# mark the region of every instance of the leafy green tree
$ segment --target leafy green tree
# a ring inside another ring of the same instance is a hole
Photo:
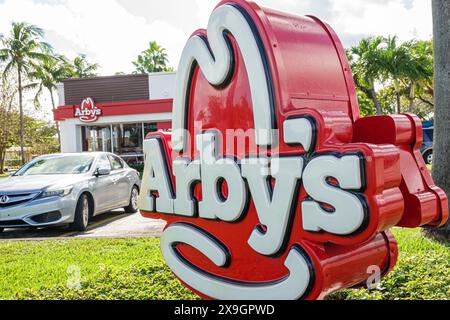
[[[27,116],[25,116],[25,140],[28,146],[31,146],[30,150],[34,156],[39,156],[45,154],[50,154],[60,152],[60,148],[58,140],[56,138],[57,131],[54,125],[45,121],[37,119]]]
[[[359,104],[360,112],[363,117],[376,115],[375,114],[375,109],[373,101],[366,93],[359,88],[355,88],[357,89],[357,96]]]
[[[393,86],[395,91],[396,101],[396,113],[401,113],[401,80],[406,76],[409,60],[408,49],[404,46],[398,46],[397,40],[397,36],[389,37],[384,39],[384,43],[386,44],[387,48],[384,49],[381,56],[382,72],[384,76],[384,80],[392,80]]]
[[[379,91],[379,97],[380,103],[385,114],[391,114],[395,113],[396,107],[395,89],[392,85],[388,86],[384,85]]]
[[[9,77],[0,83],[0,174],[4,173],[4,166],[6,151],[9,148],[19,143],[17,138],[19,134],[19,118],[16,107],[17,84],[12,77]]]
[[[408,112],[414,112],[420,114],[424,119],[428,118],[433,107],[433,50],[431,41],[412,41],[400,44],[395,36],[364,39],[356,46],[347,51],[351,67],[353,72],[362,114],[372,114],[369,110],[371,106],[375,108],[378,115],[384,112],[402,113],[402,105],[408,104]],[[385,96],[384,103],[380,101],[380,95],[374,88],[378,86],[378,91],[384,90],[386,95],[392,93],[395,101],[393,105],[387,103],[392,100]],[[372,99],[371,103],[367,98]]]
[[[98,75],[96,71],[100,68],[99,64],[93,63],[95,64],[90,63],[87,59],[86,55],[82,54],[75,58],[72,62],[66,61],[66,63],[69,68],[70,72],[69,74],[71,78],[85,78],[94,77],[98,76]]]
[[[434,92],[434,53],[432,41],[412,41],[406,44],[408,46],[411,53],[411,61],[414,72],[409,74],[407,79],[408,97],[409,104],[408,107],[408,112],[413,113],[420,113],[426,109],[433,112],[434,106],[433,100]],[[420,100],[419,105],[423,103],[423,108],[416,108],[416,99]]]
[[[155,72],[172,71],[173,69],[168,67],[168,56],[166,50],[160,46],[154,41],[149,42],[149,48],[142,52],[138,57],[136,61],[132,62],[136,69],[135,74],[143,74]]]
[[[71,75],[71,68],[66,62],[66,58],[59,56],[52,56],[48,52],[48,57],[38,64],[33,66],[33,69],[29,76],[32,80],[37,82],[32,84],[33,87],[37,89],[34,101],[36,106],[40,107],[40,98],[46,90],[51,100],[53,111],[56,107],[54,96],[54,92],[57,88],[57,84]],[[58,122],[56,122],[56,128],[59,144],[61,144],[61,140]]]
[[[425,54],[426,47],[413,42],[406,43],[399,45],[397,37],[389,37],[384,40],[386,47],[382,52],[382,70],[385,81],[391,81],[395,90],[396,102],[396,113],[402,113],[402,95],[407,94],[410,102],[409,111],[412,111],[414,104],[415,92],[419,83],[423,81],[429,81],[433,75],[433,70],[430,65],[429,57]],[[405,89],[402,85],[405,85]]]
[[[23,164],[25,162],[24,145],[24,122],[23,99],[24,82],[23,79],[29,75],[33,66],[47,58],[46,51],[51,50],[49,45],[43,42],[44,31],[36,26],[22,22],[12,24],[12,29],[9,37],[1,37],[0,58],[0,62],[7,62],[3,74],[3,78],[14,69],[17,75],[18,83],[19,106],[20,120],[20,130],[19,134],[20,138],[21,158]]]
[[[382,37],[371,38],[362,39],[359,44],[347,51],[356,86],[360,90],[368,97],[372,100],[377,114],[379,115],[383,114],[383,110],[378,98],[376,90],[376,83],[382,79],[382,51],[381,46],[383,41]]]
[[[14,74],[10,74],[4,81],[0,81],[0,173],[4,173],[6,151],[10,148],[16,146],[20,143],[19,137],[20,125],[20,115],[18,111],[17,84],[17,78]],[[58,152],[59,146],[56,136],[57,132],[56,127],[47,123],[47,122],[24,115],[24,142],[33,155],[39,155]]]

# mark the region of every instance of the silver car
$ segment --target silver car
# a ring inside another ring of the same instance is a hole
[[[6,228],[35,227],[43,227],[69,224],[73,230],[82,231],[86,230],[90,217],[116,209],[123,208],[129,213],[137,212],[137,201],[140,185],[139,173],[135,170],[130,168],[122,159],[113,154],[107,153],[80,153],[78,154],[58,154],[43,156],[36,158],[8,178],[0,180],[0,233]]]

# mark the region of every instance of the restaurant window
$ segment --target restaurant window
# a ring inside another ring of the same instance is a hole
[[[93,126],[91,127],[83,127],[83,151],[93,152],[97,152],[101,151],[106,152],[112,152],[111,137],[111,130],[110,126]]]
[[[113,125],[113,142],[114,148],[113,152],[119,155],[126,160],[126,156],[134,156],[143,154],[143,141],[142,122],[137,124],[121,124]]]
[[[116,124],[101,126],[86,126],[82,127],[82,133],[83,151],[95,152],[98,151],[111,152],[118,155],[130,165],[138,165],[142,164],[144,159],[143,150],[143,141],[145,136],[150,133],[158,131],[158,123],[133,123],[131,124]]]

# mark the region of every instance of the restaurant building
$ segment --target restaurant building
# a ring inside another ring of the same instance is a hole
[[[175,73],[157,73],[145,75],[126,75],[66,80],[58,86],[59,106],[54,113],[54,118],[59,124],[61,136],[61,149],[62,153],[102,151],[112,152],[120,156],[129,163],[141,163],[143,159],[143,140],[147,134],[161,129],[165,130],[171,128],[171,119],[172,103],[175,85]]]

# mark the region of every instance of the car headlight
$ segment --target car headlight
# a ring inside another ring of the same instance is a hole
[[[40,198],[57,197],[55,196],[63,197],[68,196],[72,191],[73,187],[72,186],[68,187],[59,189],[55,189],[45,190],[40,196]]]

